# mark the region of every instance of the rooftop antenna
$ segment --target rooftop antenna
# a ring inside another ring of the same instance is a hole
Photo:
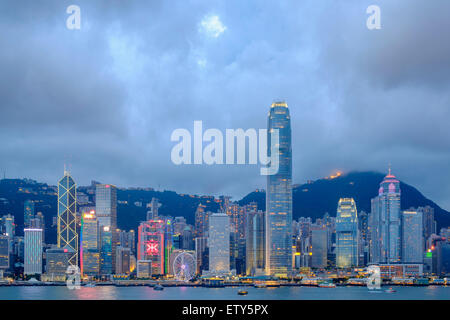
[[[389,161],[388,168],[388,175],[391,175],[391,164]]]

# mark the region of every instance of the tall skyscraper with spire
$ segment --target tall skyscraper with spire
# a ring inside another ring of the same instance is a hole
[[[78,266],[78,237],[76,225],[76,184],[68,171],[64,169],[64,175],[58,184],[58,197],[57,244],[59,248],[67,249],[70,253],[69,260],[69,265]]]
[[[389,172],[380,184],[379,195],[371,200],[371,213],[369,218],[370,238],[370,263],[397,263],[401,261],[401,201],[400,181],[391,173],[390,167]]]
[[[266,257],[265,261],[266,274],[271,275],[285,277],[291,273],[292,269],[292,241],[291,237],[292,229],[292,157],[290,116],[288,106],[285,102],[276,102],[271,105],[270,111],[268,117],[268,155],[271,156],[271,142],[273,130],[278,129],[279,135],[279,169],[277,173],[273,175],[268,175],[267,179],[266,202],[266,226],[265,230],[266,238]]]

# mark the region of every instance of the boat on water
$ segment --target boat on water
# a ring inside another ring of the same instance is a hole
[[[394,293],[397,291],[395,290],[391,287],[392,288],[390,288],[384,291],[387,293]]]
[[[255,283],[254,286],[256,288],[267,288],[267,285],[264,283]]]
[[[87,287],[96,287],[96,284],[91,282],[92,283],[88,283],[83,286]]]
[[[318,287],[325,288],[336,288],[336,285],[334,283],[328,282],[324,282],[326,283],[320,283],[319,282]]]
[[[247,295],[248,293],[248,291],[243,289],[242,289],[238,291],[238,295]]]
[[[154,286],[153,289],[154,290],[160,291],[164,290],[164,287],[158,284],[159,285]]]

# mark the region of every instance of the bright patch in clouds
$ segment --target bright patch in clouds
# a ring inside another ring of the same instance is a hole
[[[220,20],[219,16],[215,15],[209,15],[204,17],[202,21],[200,23],[200,30],[204,32],[208,35],[215,38],[219,37],[227,28],[223,24]]]

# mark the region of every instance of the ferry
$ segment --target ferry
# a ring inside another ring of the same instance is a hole
[[[248,291],[243,289],[242,289],[238,291],[238,295],[247,295],[248,293]]]
[[[89,283],[87,283],[83,286],[88,287],[96,287],[96,284],[91,282]]]
[[[384,291],[387,293],[394,293],[397,291],[395,290],[391,287],[392,288],[390,288]]]
[[[330,282],[321,282],[323,283],[319,283],[318,286],[318,287],[325,288],[336,288],[336,285],[334,283]]]
[[[164,287],[159,284],[158,284],[154,286],[153,289],[153,290],[160,291],[164,290]]]

